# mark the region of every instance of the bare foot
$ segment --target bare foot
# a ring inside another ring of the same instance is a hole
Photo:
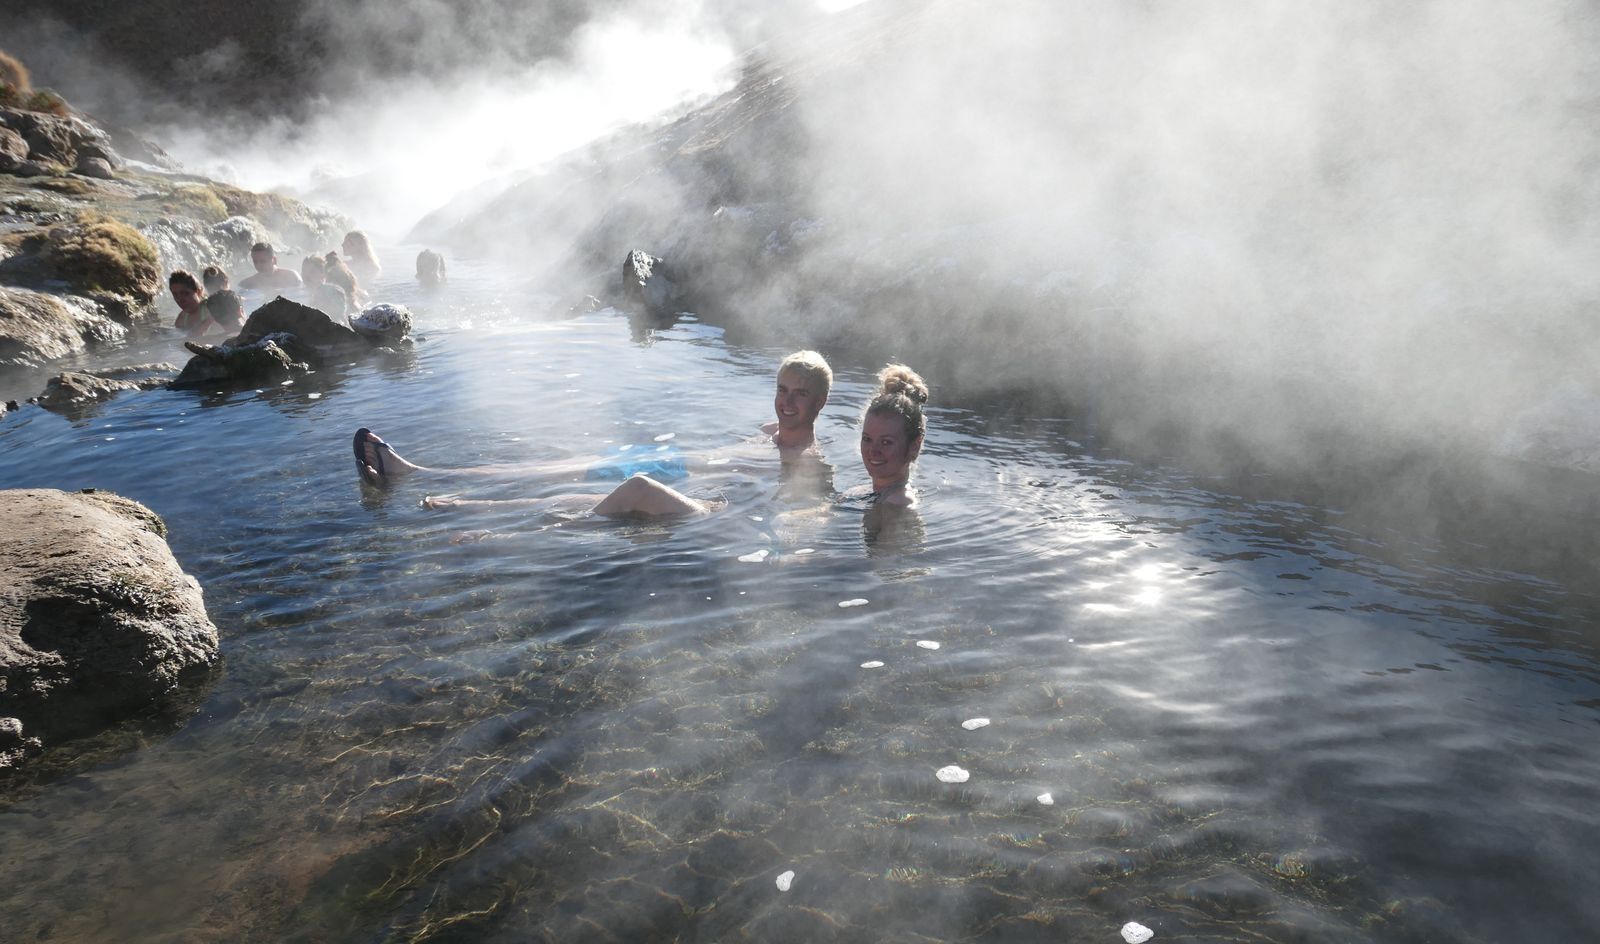
[[[441,496],[425,496],[421,503],[423,507],[432,510],[447,509],[457,506],[462,500],[456,495],[443,495]]]

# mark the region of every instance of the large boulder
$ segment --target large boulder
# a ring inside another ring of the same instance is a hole
[[[683,293],[669,272],[669,267],[662,259],[640,250],[633,250],[625,257],[622,268],[622,295],[625,305],[658,317],[666,317],[676,314]]]
[[[237,344],[245,345],[273,335],[284,334],[291,335],[314,356],[324,356],[347,350],[360,349],[368,346],[361,336],[348,326],[335,321],[328,315],[321,311],[280,296],[252,312],[236,339]]]
[[[126,336],[126,328],[109,317],[95,304],[85,299],[58,296],[27,290],[0,286],[0,367],[19,367],[38,366],[51,360],[81,352],[90,344],[121,339]]]
[[[16,108],[0,108],[0,125],[17,133],[28,143],[28,157],[35,161],[75,167],[82,156],[100,158],[115,166],[121,162],[106,133],[80,117]]]
[[[125,719],[175,705],[185,682],[202,677],[219,659],[218,631],[207,616],[198,582],[183,572],[165,542],[165,527],[157,515],[136,502],[110,494],[75,494],[46,489],[0,490],[0,718],[18,718],[29,735],[49,741],[90,732]]]

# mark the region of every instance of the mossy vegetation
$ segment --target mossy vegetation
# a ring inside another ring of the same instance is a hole
[[[169,215],[188,217],[210,223],[219,222],[233,215],[211,186],[200,184],[184,184],[176,187],[154,198],[158,207]]]
[[[59,94],[49,89],[34,89],[31,84],[31,76],[25,65],[15,56],[0,50],[0,106],[12,107],[64,116],[70,114],[71,109]]]
[[[49,89],[36,90],[27,97],[23,107],[32,111],[44,112],[58,116],[65,117],[71,114],[71,108],[59,94]]]
[[[228,214],[250,216],[275,228],[280,228],[287,222],[295,220],[301,215],[301,207],[296,201],[275,193],[256,193],[226,184],[215,183],[210,187],[226,209]]]
[[[138,231],[124,224],[97,214],[84,213],[72,225],[50,229],[43,237],[33,236],[34,244],[25,248],[37,250],[42,259],[57,276],[81,290],[107,292],[131,296],[147,303],[153,299],[161,286],[159,263],[155,249]]]
[[[95,193],[99,190],[89,181],[78,177],[62,176],[33,178],[30,183],[34,188],[46,190],[57,193],[75,196],[81,196]]]

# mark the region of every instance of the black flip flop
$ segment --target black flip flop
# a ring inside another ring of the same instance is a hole
[[[364,472],[370,465],[376,473],[378,478],[377,484],[387,483],[382,456],[383,450],[388,445],[372,433],[369,428],[363,427],[355,432],[353,442],[353,451],[360,470]],[[373,456],[374,462],[369,464],[367,458],[364,447],[369,440],[374,444]]]

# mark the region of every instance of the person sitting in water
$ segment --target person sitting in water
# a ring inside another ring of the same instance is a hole
[[[779,459],[786,463],[803,459],[822,464],[816,445],[815,422],[827,402],[832,382],[832,370],[820,353],[806,349],[789,355],[779,364],[774,400],[777,421],[761,426],[761,435],[738,449],[720,451],[693,463],[697,465],[720,465],[729,463],[734,455],[752,456],[749,446],[775,446]],[[566,462],[515,463],[448,469],[426,467],[407,461],[378,436],[365,429],[357,432],[358,447],[356,455],[358,470],[369,484],[383,486],[417,472],[459,475],[481,475],[507,477],[534,475],[563,476],[594,471],[595,461],[592,457]],[[364,454],[359,447],[364,440],[370,452]]]
[[[301,278],[292,270],[278,267],[276,252],[269,243],[259,242],[252,246],[250,255],[255,274],[243,279],[239,284],[239,290],[246,292],[257,292],[265,295],[290,291],[300,287]]]
[[[347,307],[344,312],[328,314],[344,315],[360,311],[366,300],[365,294],[361,289],[357,278],[352,270],[346,265],[337,252],[331,251],[324,256],[326,282],[344,291],[347,301]]]
[[[326,260],[314,254],[304,258],[301,265],[302,289],[300,298],[304,303],[333,317],[341,317],[350,311],[350,303],[343,289],[326,281]]]
[[[369,239],[363,231],[351,231],[345,235],[341,245],[341,250],[344,260],[355,275],[360,284],[373,285],[381,273],[381,267],[373,251]]]
[[[432,289],[442,287],[447,281],[446,268],[444,256],[429,249],[424,249],[418,255],[416,261],[416,277],[421,286],[425,289]]]
[[[188,270],[178,269],[169,275],[169,290],[180,311],[173,325],[191,338],[202,336],[212,323],[203,307],[205,292],[199,280]]]
[[[208,296],[231,288],[231,279],[225,271],[216,265],[207,265],[201,273],[201,280],[205,291]]]
[[[230,336],[237,335],[242,326],[244,318],[244,307],[241,297],[229,289],[223,289],[213,294],[208,295],[202,303],[202,307],[211,320]]]
[[[845,498],[864,498],[879,506],[912,507],[916,504],[916,493],[910,486],[910,479],[923,444],[926,424],[923,408],[929,398],[929,388],[920,376],[904,365],[892,364],[880,371],[878,389],[863,414],[861,426],[860,454],[871,483],[870,490],[854,489]]]

